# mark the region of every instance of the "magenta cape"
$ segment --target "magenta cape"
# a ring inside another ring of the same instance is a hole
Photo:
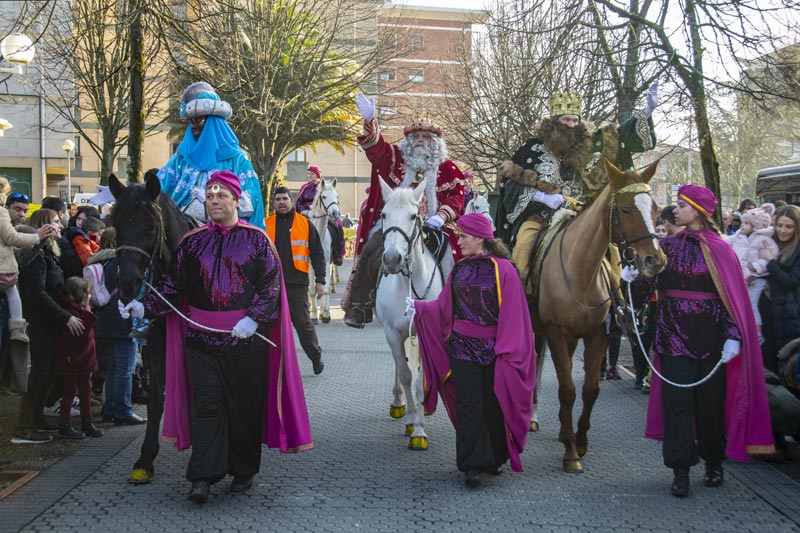
[[[536,359],[530,317],[523,288],[516,270],[510,262],[501,258],[489,257],[494,263],[498,281],[498,291],[500,302],[495,349],[496,356],[494,390],[505,419],[506,435],[511,467],[516,472],[522,471],[520,455],[523,451],[530,426],[534,388],[536,379]],[[452,274],[437,300],[429,302],[416,301],[414,323],[417,331],[425,379],[424,389],[425,393],[424,406],[426,413],[435,412],[439,394],[444,403],[451,421],[455,427],[455,394],[446,346],[453,325]]]
[[[266,351],[268,384],[262,430],[262,442],[272,448],[279,448],[282,453],[294,453],[313,449],[313,443],[300,372],[296,354],[291,322],[284,284],[281,278],[281,298],[280,319],[270,327],[267,337],[276,344],[277,348],[269,345]],[[180,451],[191,446],[190,414],[193,389],[188,363],[185,358],[184,343],[188,325],[175,312],[167,315],[167,342],[164,417],[162,437],[165,441],[174,442]],[[202,319],[193,315],[195,320],[210,327],[229,330],[246,314],[246,310],[216,312],[202,311]]]
[[[748,453],[761,454],[774,452],[769,410],[766,394],[762,355],[751,305],[738,260],[730,245],[711,229],[699,230],[700,243],[712,277],[725,306],[737,325],[742,335],[740,355],[725,365],[727,384],[726,394],[725,423],[727,441],[725,453],[730,460],[747,461]],[[663,440],[662,381],[653,373],[645,437]],[[659,368],[657,353],[654,358],[655,367]]]

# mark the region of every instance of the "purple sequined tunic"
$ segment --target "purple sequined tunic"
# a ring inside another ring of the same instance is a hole
[[[660,301],[658,309],[657,326],[653,350],[663,356],[683,356],[700,359],[719,354],[723,343],[728,338],[740,340],[741,336],[738,328],[719,297],[697,237],[690,231],[686,231],[663,239],[661,244],[667,258],[667,269],[650,281],[652,288],[659,289]],[[696,292],[717,295],[712,299],[696,299],[671,296],[666,292],[675,290]]]
[[[317,192],[317,185],[309,181],[302,185],[298,192],[295,209],[298,213],[302,213],[307,210],[310,210]]]
[[[485,326],[497,325],[499,310],[497,280],[494,263],[485,256],[474,256],[474,258],[466,258],[455,265],[452,275],[453,305],[453,320],[462,320]],[[447,346],[449,356],[457,359],[472,361],[480,365],[490,365],[495,359],[495,338],[480,338],[468,336],[452,331]]]
[[[173,272],[161,279],[159,290],[172,304],[180,305],[186,296],[191,307],[211,311],[226,311],[247,309],[247,316],[259,324],[258,331],[264,335],[269,326],[278,319],[280,308],[280,267],[264,232],[244,226],[236,226],[228,230],[215,229],[195,231],[184,238],[176,252]],[[186,341],[186,345],[207,351],[212,348],[215,353],[224,354],[244,353],[264,349],[264,341],[255,336],[245,339],[234,338],[230,334],[210,332],[189,328]],[[148,311],[159,312],[169,309],[155,294],[149,293],[144,303]]]

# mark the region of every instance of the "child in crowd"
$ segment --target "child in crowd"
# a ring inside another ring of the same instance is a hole
[[[82,278],[70,277],[65,281],[60,293],[59,304],[72,315],[77,317],[82,321],[84,329],[82,334],[74,336],[66,326],[61,327],[57,333],[55,355],[55,371],[63,376],[64,382],[58,437],[81,440],[86,435],[98,438],[104,434],[93,425],[91,409],[91,376],[98,368],[95,345],[94,328],[96,317],[90,310],[90,284]],[[75,430],[71,425],[69,415],[76,389],[80,399],[81,423],[81,431]]]
[[[656,222],[655,230],[655,234],[659,240],[665,238],[668,234],[667,229],[665,223],[663,219],[659,217]]]
[[[766,265],[769,261],[777,257],[779,250],[777,245],[773,238],[774,229],[771,225],[771,221],[775,208],[773,204],[765,203],[761,207],[749,210],[741,215],[741,225],[739,230],[731,236],[729,241],[739,260],[746,281],[749,295],[755,318],[760,341],[763,343],[762,326],[762,321],[758,308],[758,302],[761,294],[766,286],[766,281],[763,277],[767,275]]]
[[[0,290],[4,291],[7,298],[10,315],[8,325],[11,339],[28,343],[29,339],[27,335],[27,323],[23,317],[22,305],[17,284],[19,273],[18,265],[13,252],[14,247],[27,249],[34,248],[37,244],[57,231],[53,224],[48,224],[38,229],[35,234],[28,234],[18,233],[13,227],[9,213],[5,206],[6,196],[10,190],[9,182],[4,178],[0,177]]]

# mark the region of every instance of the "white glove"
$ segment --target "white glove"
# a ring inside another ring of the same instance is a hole
[[[734,359],[739,355],[741,343],[739,341],[731,339],[727,339],[723,346],[721,357],[722,362],[727,363]]]
[[[638,269],[634,266],[625,266],[621,272],[621,279],[627,282],[630,283],[637,279],[639,275]]]
[[[438,214],[434,214],[426,219],[425,224],[427,226],[435,229],[439,229],[443,226],[444,222],[444,218]]]
[[[413,317],[416,311],[415,308],[414,299],[408,296],[405,299],[406,304],[405,315]]]
[[[561,206],[564,202],[564,197],[560,194],[556,193],[550,194],[545,193],[542,191],[538,190],[533,193],[532,198],[535,201],[542,203],[546,205],[552,209],[556,209]]]
[[[355,103],[362,117],[366,121],[372,121],[375,116],[375,102],[373,97],[367,97],[359,91],[355,96]]]
[[[646,93],[646,104],[644,110],[645,116],[649,118],[657,106],[658,104],[658,80],[656,79],[649,87]]]
[[[144,314],[144,305],[136,299],[132,299],[127,305],[123,305],[121,301],[118,301],[118,309],[122,318],[126,319],[130,317],[137,318],[143,318]]]
[[[242,338],[242,339],[251,337],[256,331],[258,324],[250,318],[246,316],[237,322],[237,324],[232,328],[231,336],[237,338]]]

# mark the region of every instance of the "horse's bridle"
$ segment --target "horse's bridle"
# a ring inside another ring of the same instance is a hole
[[[166,239],[165,229],[162,214],[160,208],[157,204],[153,203],[154,212],[156,220],[156,235],[151,252],[139,247],[130,245],[120,245],[115,250],[117,254],[122,251],[126,251],[136,253],[145,257],[147,261],[147,266],[145,267],[144,278],[152,277],[154,274],[153,264],[159,258]]]
[[[619,209],[616,200],[616,196],[620,194],[631,193],[635,195],[642,194],[646,194],[650,195],[650,186],[645,183],[634,183],[612,191],[609,207],[609,243],[613,242],[612,235],[614,227],[616,228],[620,239],[618,244],[621,250],[621,258],[628,264],[633,264],[639,253],[631,245],[644,240],[651,239],[658,239],[654,233],[648,232],[632,238],[626,238],[623,230],[619,213]],[[628,256],[629,251],[633,254]]]
[[[400,272],[405,276],[411,278],[411,256],[413,248],[416,242],[421,236],[421,219],[418,214],[415,218],[414,227],[410,236],[399,226],[392,226],[383,230],[383,235],[384,241],[389,234],[393,232],[399,233],[407,243],[407,251],[403,259],[404,264]]]
[[[319,202],[322,206],[325,213],[324,215],[313,215],[312,218],[321,218],[330,217],[329,208],[334,205],[338,205],[338,201],[334,200],[326,205],[324,201],[324,196],[320,193]]]
[[[441,267],[437,264],[433,271],[425,289],[421,295],[417,293],[416,289],[413,282],[413,267],[411,258],[413,249],[416,243],[421,239],[422,233],[422,223],[420,215],[416,215],[415,219],[414,228],[410,236],[403,229],[398,226],[391,226],[383,231],[384,242],[387,235],[393,232],[399,233],[407,243],[407,252],[403,258],[403,266],[400,271],[401,274],[409,279],[410,289],[416,300],[425,300],[431,287],[437,271],[439,271],[442,278]],[[383,266],[383,276],[389,275]]]
[[[654,233],[646,233],[630,239],[626,239],[622,227],[616,200],[617,195],[629,193],[638,194],[650,194],[650,186],[645,183],[633,183],[612,191],[609,206],[609,244],[614,243],[612,235],[615,227],[620,237],[619,246],[624,248],[621,254],[622,260],[628,264],[633,264],[638,254],[635,248],[628,245],[648,239],[658,239]],[[574,301],[582,307],[589,309],[599,309],[611,300],[615,290],[611,285],[610,279],[606,278],[606,283],[609,289],[609,297],[595,305],[583,304],[574,294],[572,282],[566,270],[563,255],[563,242],[566,231],[564,227],[561,232],[559,255],[562,271],[568,290]],[[626,255],[629,249],[633,254],[629,259]]]

